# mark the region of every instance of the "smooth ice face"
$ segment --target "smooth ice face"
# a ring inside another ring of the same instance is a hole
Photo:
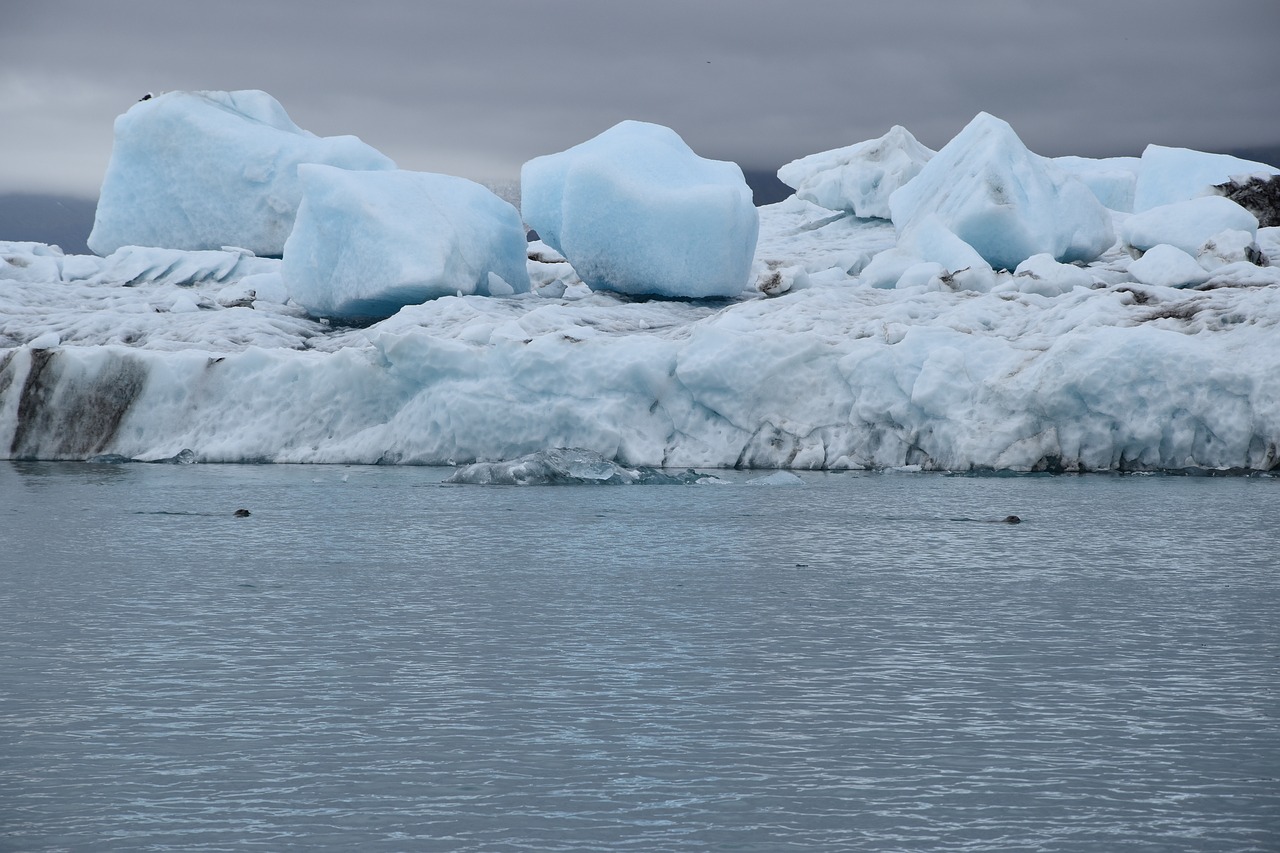
[[[1227,155],[1154,145],[1147,146],[1142,155],[1136,186],[1133,210],[1138,213],[1155,207],[1186,200],[1213,193],[1215,185],[1223,184],[1236,177],[1280,175],[1280,169],[1263,163],[1245,160]]]
[[[565,256],[588,287],[629,294],[695,298],[736,296],[747,284],[759,230],[759,218],[740,168],[736,164],[697,157],[674,131],[658,125],[626,120],[596,137],[561,153],[531,159],[521,170],[523,220],[547,243]]]
[[[1120,226],[1120,238],[1127,245],[1143,252],[1159,244],[1170,244],[1191,255],[1196,255],[1208,240],[1222,231],[1245,231],[1255,238],[1259,223],[1254,215],[1229,199],[1217,195],[1201,197],[1151,208],[1134,215]]]
[[[285,246],[281,272],[289,295],[314,315],[348,319],[381,319],[396,313],[401,307],[453,294],[505,295],[529,291],[525,233],[516,209],[479,184],[453,176],[405,171],[359,172],[306,163],[297,169],[304,189],[295,227]]]
[[[891,194],[889,202],[895,227],[903,237],[932,214],[955,235],[972,246],[994,268],[1011,270],[1031,255],[1047,252],[1060,262],[1091,261],[1111,247],[1115,238],[1109,213],[1084,184],[1026,148],[1007,122],[981,112],[907,184]]]
[[[863,218],[890,218],[889,195],[916,176],[935,153],[920,143],[903,127],[895,126],[882,137],[842,148],[818,153],[795,160],[778,170],[778,178],[796,191],[798,197],[832,210],[845,210]]]
[[[1138,282],[1154,286],[1175,287],[1183,287],[1201,284],[1210,278],[1210,273],[1206,272],[1196,259],[1181,249],[1165,243],[1153,247],[1129,266],[1128,273]]]
[[[88,245],[95,253],[106,256],[126,244],[189,250],[216,250],[226,246],[240,246],[262,256],[279,256],[291,229],[302,192],[296,169],[300,163],[324,163],[355,170],[383,170],[396,168],[391,160],[353,136],[320,138],[295,126],[276,99],[258,90],[227,92],[171,92],[137,103],[114,122],[115,139]]]
[[[1138,173],[1141,167],[1141,160],[1136,157],[1118,157],[1097,159],[1074,156],[1052,158],[1053,164],[1082,181],[1106,208],[1122,212],[1132,212]]]

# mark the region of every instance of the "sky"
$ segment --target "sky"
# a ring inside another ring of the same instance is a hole
[[[0,17],[0,191],[96,195],[110,155],[113,119],[148,92],[255,88],[274,94],[298,125],[319,135],[355,134],[407,169],[442,172],[490,182],[514,179],[525,160],[572,146],[627,118],[670,125],[700,154],[768,171],[804,155],[873,138],[901,123],[929,147],[939,148],[981,110],[1007,119],[1031,149],[1047,156],[1139,154],[1148,142],[1218,151],[1280,144],[1280,93],[1274,62],[1280,10],[1277,0],[758,0],[363,0],[221,0],[217,3],[171,0],[8,0]]]

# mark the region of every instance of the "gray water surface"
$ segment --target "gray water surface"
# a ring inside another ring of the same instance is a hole
[[[0,850],[638,850],[1045,850],[1280,850],[1280,532],[1280,480],[1154,477],[967,478],[930,475],[805,475],[801,486],[730,485],[518,488],[441,485],[447,471],[408,468],[0,463]],[[990,523],[1016,512],[1022,525]]]

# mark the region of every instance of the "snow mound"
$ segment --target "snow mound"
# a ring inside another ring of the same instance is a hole
[[[1280,169],[1258,162],[1245,160],[1227,155],[1151,144],[1146,147],[1141,158],[1141,166],[1136,184],[1133,212],[1141,212],[1156,207],[1214,193],[1215,187],[1237,178],[1261,177],[1265,179],[1280,174]]]
[[[486,485],[680,485],[697,483],[705,477],[691,470],[676,474],[670,474],[645,466],[630,468],[618,464],[593,451],[576,448],[555,448],[525,455],[513,460],[494,462],[478,462],[460,467],[443,482],[453,484]]]
[[[1201,197],[1154,207],[1132,216],[1120,226],[1120,237],[1123,243],[1141,252],[1160,244],[1170,244],[1189,254],[1196,254],[1205,243],[1218,233],[1229,230],[1248,232],[1252,238],[1256,237],[1258,222],[1254,215],[1229,199],[1217,195]]]
[[[1058,262],[1089,261],[1098,257],[1115,243],[1110,214],[1083,183],[1027,149],[1006,122],[982,112],[928,162],[914,179],[893,193],[889,201],[894,226],[903,237],[932,215],[963,241],[971,245],[994,268],[1011,270],[1031,255],[1049,252]]]
[[[542,240],[567,258],[583,281],[594,290],[609,290],[628,294],[695,298],[736,296],[746,287],[758,236],[759,218],[741,171],[736,164],[699,158],[671,128],[626,120],[594,138],[562,152],[533,159],[523,166],[521,176],[523,218]]]
[[[507,295],[530,290],[525,233],[516,209],[483,186],[465,179],[440,174],[399,171],[351,171],[323,165],[303,164],[297,169],[304,188],[295,226],[285,246],[281,271],[288,294],[314,315],[345,319],[382,319],[409,305],[451,294]]]
[[[353,136],[320,138],[295,126],[276,99],[258,90],[226,92],[171,92],[137,103],[115,121],[115,139],[88,245],[97,255],[109,255],[126,244],[192,250],[215,250],[228,245],[244,247],[259,255],[280,256],[302,194],[296,167],[302,163],[324,163],[355,170],[392,170],[395,163]]]
[[[1054,297],[1069,293],[1077,287],[1090,288],[1094,285],[1093,275],[1085,269],[1074,265],[1057,263],[1049,254],[1039,254],[1031,257],[1019,264],[1012,279],[997,286],[995,290],[1035,294],[1048,297]]]
[[[1172,245],[1162,244],[1153,247],[1129,266],[1129,274],[1137,281],[1149,285],[1169,287],[1184,287],[1202,284],[1210,278],[1210,274],[1190,254]]]
[[[885,136],[846,147],[810,155],[791,162],[777,171],[778,178],[796,191],[798,197],[832,210],[844,210],[863,218],[890,218],[889,195],[916,176],[935,152],[921,144],[902,126],[893,126]]]

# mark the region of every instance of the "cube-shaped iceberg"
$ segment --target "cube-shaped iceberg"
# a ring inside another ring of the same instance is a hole
[[[936,152],[919,143],[904,127],[894,126],[882,137],[842,148],[813,154],[788,163],[778,170],[778,178],[796,191],[798,197],[832,210],[846,210],[861,218],[890,218],[888,199],[891,193],[915,177]]]
[[[1257,176],[1267,178],[1280,173],[1280,169],[1263,163],[1246,160],[1227,155],[1151,144],[1144,149],[1138,174],[1133,209],[1137,212],[1214,193],[1216,185],[1228,183],[1232,178]]]
[[[305,164],[298,167],[303,194],[293,231],[285,245],[281,271],[289,295],[314,315],[352,320],[382,319],[396,313],[401,307],[452,294],[506,295],[529,291],[525,234],[517,209],[477,183],[453,176],[405,171],[351,171],[323,165]]]
[[[747,285],[759,229],[759,218],[740,168],[736,164],[699,158],[669,127],[626,120],[594,138],[562,152],[533,159],[522,167],[521,182],[523,219],[549,245],[563,254],[590,288],[642,295],[695,298],[735,296]]]
[[[1059,262],[1091,261],[1111,247],[1115,238],[1110,214],[1086,185],[1027,148],[1006,122],[982,112],[928,162],[915,178],[892,194],[889,201],[894,226],[901,236],[932,215],[976,250],[994,268],[1012,270],[1032,255],[1048,252]]]
[[[391,160],[353,136],[320,138],[296,126],[276,99],[258,90],[226,92],[172,92],[139,102],[115,120],[113,149],[102,187],[94,227],[87,243],[93,252],[106,256],[125,244],[188,250],[216,250],[226,246],[243,247],[263,256],[279,256],[291,230],[302,192],[296,170],[300,163],[322,163],[355,170],[384,170],[396,168]]]

